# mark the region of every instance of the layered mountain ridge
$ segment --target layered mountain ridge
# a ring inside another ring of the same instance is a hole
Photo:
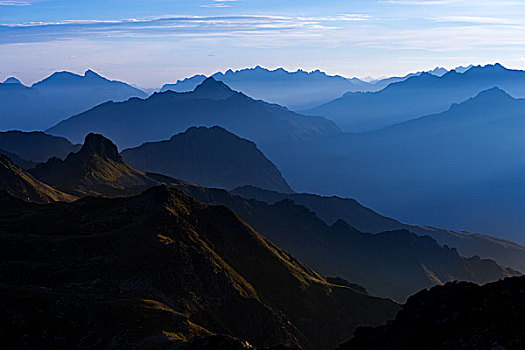
[[[390,84],[384,89],[378,92],[356,93],[349,92],[340,98],[309,110],[306,114],[325,116],[335,121],[346,132],[362,132],[376,130],[427,115],[445,111],[454,103],[459,103],[475,96],[485,90],[496,87],[503,89],[515,97],[525,97],[525,89],[523,85],[525,78],[525,71],[507,69],[498,63],[493,65],[473,67],[463,73],[451,71],[440,77],[432,74],[426,73],[412,77],[406,80]]]
[[[25,346],[76,347],[81,337],[81,346],[120,344],[154,344],[161,347],[180,343],[194,337],[206,337],[212,334],[226,334],[238,337],[258,346],[295,345],[305,349],[331,349],[350,335],[357,325],[382,323],[394,316],[399,307],[392,301],[373,297],[345,286],[334,285],[267,241],[226,208],[199,203],[176,190],[161,186],[152,188],[138,196],[114,199],[89,197],[70,204],[37,205],[20,201],[6,195],[0,196],[0,234],[2,258],[0,265],[2,308],[0,320],[2,344]]]
[[[410,225],[380,214],[360,204],[356,200],[334,196],[328,197],[305,193],[288,194],[265,190],[251,186],[245,186],[232,190],[231,193],[244,197],[272,204],[288,199],[311,210],[328,225],[332,225],[341,219],[362,232],[379,233],[387,231],[406,230],[421,236],[430,236],[440,244],[456,248],[460,254],[467,257],[478,256],[496,261],[503,266],[508,266],[519,271],[525,271],[525,247],[517,243],[491,236],[470,233],[426,226]]]
[[[168,139],[176,133],[182,132],[193,126],[220,126],[239,136],[256,142],[258,146],[269,144],[280,144],[298,140],[310,139],[340,133],[339,129],[333,122],[321,117],[312,117],[300,115],[290,111],[283,107],[252,99],[245,95],[229,89],[224,83],[209,78],[191,92],[181,93],[169,91],[154,94],[146,100],[134,99],[121,103],[108,102],[61,122],[46,131],[52,135],[63,136],[78,143],[90,132],[102,133],[111,139],[122,149],[138,146],[146,142],[164,140]]]
[[[27,131],[47,129],[62,120],[107,101],[124,101],[132,97],[146,98],[146,94],[140,90],[121,82],[109,80],[88,69],[83,75],[66,72],[57,72],[29,87],[23,85],[12,80],[0,84],[0,104],[2,108],[2,117],[0,121],[0,130],[16,129]]]
[[[236,213],[244,220],[271,241],[289,252],[308,265],[327,276],[339,276],[363,286],[372,294],[391,297],[401,301],[420,289],[454,280],[467,280],[483,283],[518,274],[519,272],[501,267],[492,260],[481,259],[477,256],[465,258],[458,254],[457,250],[441,246],[433,239],[427,236],[421,237],[404,229],[400,229],[374,234],[359,232],[343,220],[338,220],[330,226],[317,217],[315,213],[289,199],[270,204],[233,195],[224,190],[210,189],[189,184],[172,183],[175,187],[194,198],[205,203],[224,205]]]

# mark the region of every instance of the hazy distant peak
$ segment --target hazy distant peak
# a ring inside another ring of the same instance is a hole
[[[215,99],[224,99],[229,97],[236,93],[235,91],[231,89],[231,88],[221,81],[216,80],[212,77],[207,78],[200,84],[194,89],[193,93],[201,97]]]
[[[84,77],[87,78],[93,78],[106,80],[107,79],[103,77],[97,73],[90,69],[89,69],[84,73]]]
[[[16,84],[23,85],[17,78],[13,77],[10,77],[6,79],[3,83],[4,84]]]
[[[507,92],[502,89],[498,87],[495,87],[488,89],[481,92],[474,98],[477,98],[491,96],[493,96],[504,97],[513,99],[514,98],[507,93]]]

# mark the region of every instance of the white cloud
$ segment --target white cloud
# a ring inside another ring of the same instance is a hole
[[[27,6],[31,5],[31,3],[30,1],[26,1],[8,0],[0,0],[0,6]]]

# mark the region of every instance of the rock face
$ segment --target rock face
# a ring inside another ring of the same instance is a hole
[[[53,136],[40,132],[6,131],[8,132],[0,132],[0,149],[15,154],[19,157],[27,161],[39,163],[45,162],[52,157],[57,157],[63,159],[71,152],[75,152],[80,149],[80,145],[74,145],[65,138]]]
[[[483,283],[514,275],[517,272],[502,267],[492,260],[477,257],[467,258],[463,257],[454,249],[440,246],[436,241],[427,236],[421,237],[402,229],[372,234],[361,232],[351,227],[344,220],[339,220],[330,226],[317,217],[313,212],[289,199],[270,204],[240,197],[219,189],[209,189],[188,184],[173,183],[175,186],[197,200],[208,203],[225,205],[235,212],[249,224],[271,241],[326,276],[338,276],[363,286],[372,294],[390,297],[402,301],[421,289],[455,280],[464,280]]]
[[[164,140],[168,139],[176,133],[183,132],[193,126],[220,126],[241,137],[254,141],[260,147],[265,144],[278,144],[336,134],[341,132],[334,122],[321,117],[304,116],[290,111],[286,108],[253,99],[241,93],[233,91],[223,83],[209,78],[191,92],[177,93],[170,91],[156,93],[145,100],[133,99],[123,103],[105,103],[61,122],[47,130],[52,134],[66,137],[75,142],[79,142],[90,132],[102,133],[113,140],[122,149],[139,146],[146,142]]]
[[[5,191],[18,198],[28,201],[40,203],[48,203],[58,201],[70,201],[75,199],[75,197],[61,192],[37,180],[30,174],[26,172],[14,164],[7,156],[0,154],[0,191]]]
[[[79,152],[69,154],[65,160],[52,158],[45,163],[38,165],[29,172],[42,181],[62,191],[78,196],[93,194],[109,196],[119,196],[137,194],[157,183],[149,178],[144,173],[127,166],[119,155],[117,147],[109,140],[98,134],[89,134],[86,138],[82,147]]]
[[[383,327],[357,329],[354,339],[340,346],[339,350],[436,349],[520,349],[525,347],[525,304],[523,300],[525,292],[525,277],[515,277],[480,286],[465,282],[448,284],[423,291],[410,298],[394,320]]]
[[[171,188],[159,185],[138,196],[121,198],[88,197],[75,202],[44,205],[23,202],[5,194],[0,197],[0,341],[14,348],[127,348],[131,345],[140,348],[161,348],[197,337],[202,338],[215,334],[225,334],[245,340],[255,346],[289,345],[309,349],[332,349],[350,336],[357,325],[378,325],[394,317],[399,307],[390,300],[373,297],[349,287],[331,284],[324,278],[266,240],[225,207],[202,204]]]
[[[229,189],[244,185],[251,185],[267,189],[288,193],[292,191],[275,165],[269,160],[264,155],[253,142],[240,138],[220,127],[215,126],[211,128],[201,127],[192,127],[185,132],[174,136],[166,141],[147,143],[139,147],[125,150],[121,154],[124,160],[133,167],[144,171],[164,174],[172,177],[208,187],[213,187]]]

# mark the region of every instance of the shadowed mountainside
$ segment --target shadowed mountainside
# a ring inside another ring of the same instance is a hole
[[[145,100],[133,99],[123,103],[108,102],[61,122],[48,130],[50,134],[64,136],[77,143],[91,132],[101,133],[112,139],[121,149],[139,146],[145,142],[169,139],[173,134],[184,131],[193,126],[220,126],[241,137],[254,141],[258,145],[287,143],[294,140],[301,140],[339,133],[339,128],[332,122],[324,118],[303,116],[290,111],[283,107],[252,99],[241,93],[235,92],[221,82],[208,78],[191,92],[177,93],[170,91],[155,94]]]
[[[0,195],[0,310],[0,338],[2,343],[18,347],[72,348],[145,346],[164,347],[196,337],[206,337],[212,334],[226,334],[243,339],[257,346],[268,346],[281,344],[298,345],[305,349],[331,349],[350,336],[357,325],[376,325],[394,317],[399,306],[390,300],[373,297],[348,287],[328,283],[324,278],[266,240],[225,207],[202,204],[172,188],[159,185],[138,196],[114,199],[89,197],[75,202],[40,205],[20,201],[6,194]]]
[[[430,349],[519,349],[525,347],[525,305],[522,298],[525,293],[525,277],[515,277],[480,286],[465,282],[451,283],[420,292],[409,299],[397,316],[395,320],[382,327],[372,328],[358,328],[352,341],[340,346],[338,350],[373,350]]]
[[[107,101],[124,101],[132,97],[146,97],[145,93],[131,86],[121,82],[109,80],[88,69],[83,76],[67,72],[57,72],[30,87],[15,83],[6,83],[0,84],[0,102],[2,117],[0,121],[0,130],[14,129],[27,130],[42,130],[48,128],[60,121]]]
[[[14,154],[26,161],[38,163],[45,162],[52,157],[57,157],[63,159],[71,152],[75,152],[80,149],[80,145],[74,145],[68,140],[62,137],[58,137],[39,132],[5,131],[7,132],[0,132],[0,149],[7,152]]]
[[[5,191],[18,198],[28,201],[40,203],[48,203],[58,201],[71,201],[75,199],[75,197],[61,192],[37,180],[30,174],[26,172],[14,164],[7,156],[0,154],[0,191]]]
[[[52,158],[30,170],[33,175],[40,180],[64,192],[77,196],[96,194],[108,196],[122,196],[136,194],[141,192],[149,187],[154,186],[157,182],[149,178],[142,172],[132,168],[125,163],[118,153],[117,147],[109,140],[98,134],[88,134],[82,147],[77,153],[70,153],[64,161],[58,158]]]
[[[440,244],[456,248],[461,255],[468,257],[477,255],[483,258],[496,260],[501,266],[508,266],[520,271],[525,271],[525,247],[513,242],[485,235],[443,229],[425,226],[408,225],[391,218],[382,215],[364,206],[352,199],[334,196],[328,197],[305,193],[297,194],[286,194],[260,189],[249,185],[232,190],[231,193],[245,197],[272,204],[288,199],[311,210],[330,226],[341,219],[353,227],[363,232],[376,233],[395,230],[406,230],[422,236],[430,236]]]
[[[347,280],[360,284],[373,294],[391,297],[401,301],[420,289],[453,280],[466,280],[478,282],[487,282],[514,275],[515,271],[502,268],[493,261],[475,257],[467,259],[460,256],[455,249],[440,246],[430,237],[421,237],[404,230],[391,231],[373,234],[359,232],[341,220],[329,227],[312,212],[290,200],[286,200],[273,204],[269,204],[236,196],[223,190],[207,188],[174,182],[172,185],[201,202],[224,205],[235,212],[249,224],[271,241],[289,252],[305,263],[327,276],[340,276]],[[168,179],[164,182],[169,184]]]
[[[229,189],[244,185],[253,185],[259,187],[288,193],[292,191],[274,164],[266,158],[253,142],[240,138],[220,127],[215,126],[211,128],[201,127],[193,127],[184,132],[173,136],[169,140],[144,144],[136,148],[128,149],[121,152],[122,158],[133,167],[148,172],[164,174],[172,177],[208,187],[213,187]]]

